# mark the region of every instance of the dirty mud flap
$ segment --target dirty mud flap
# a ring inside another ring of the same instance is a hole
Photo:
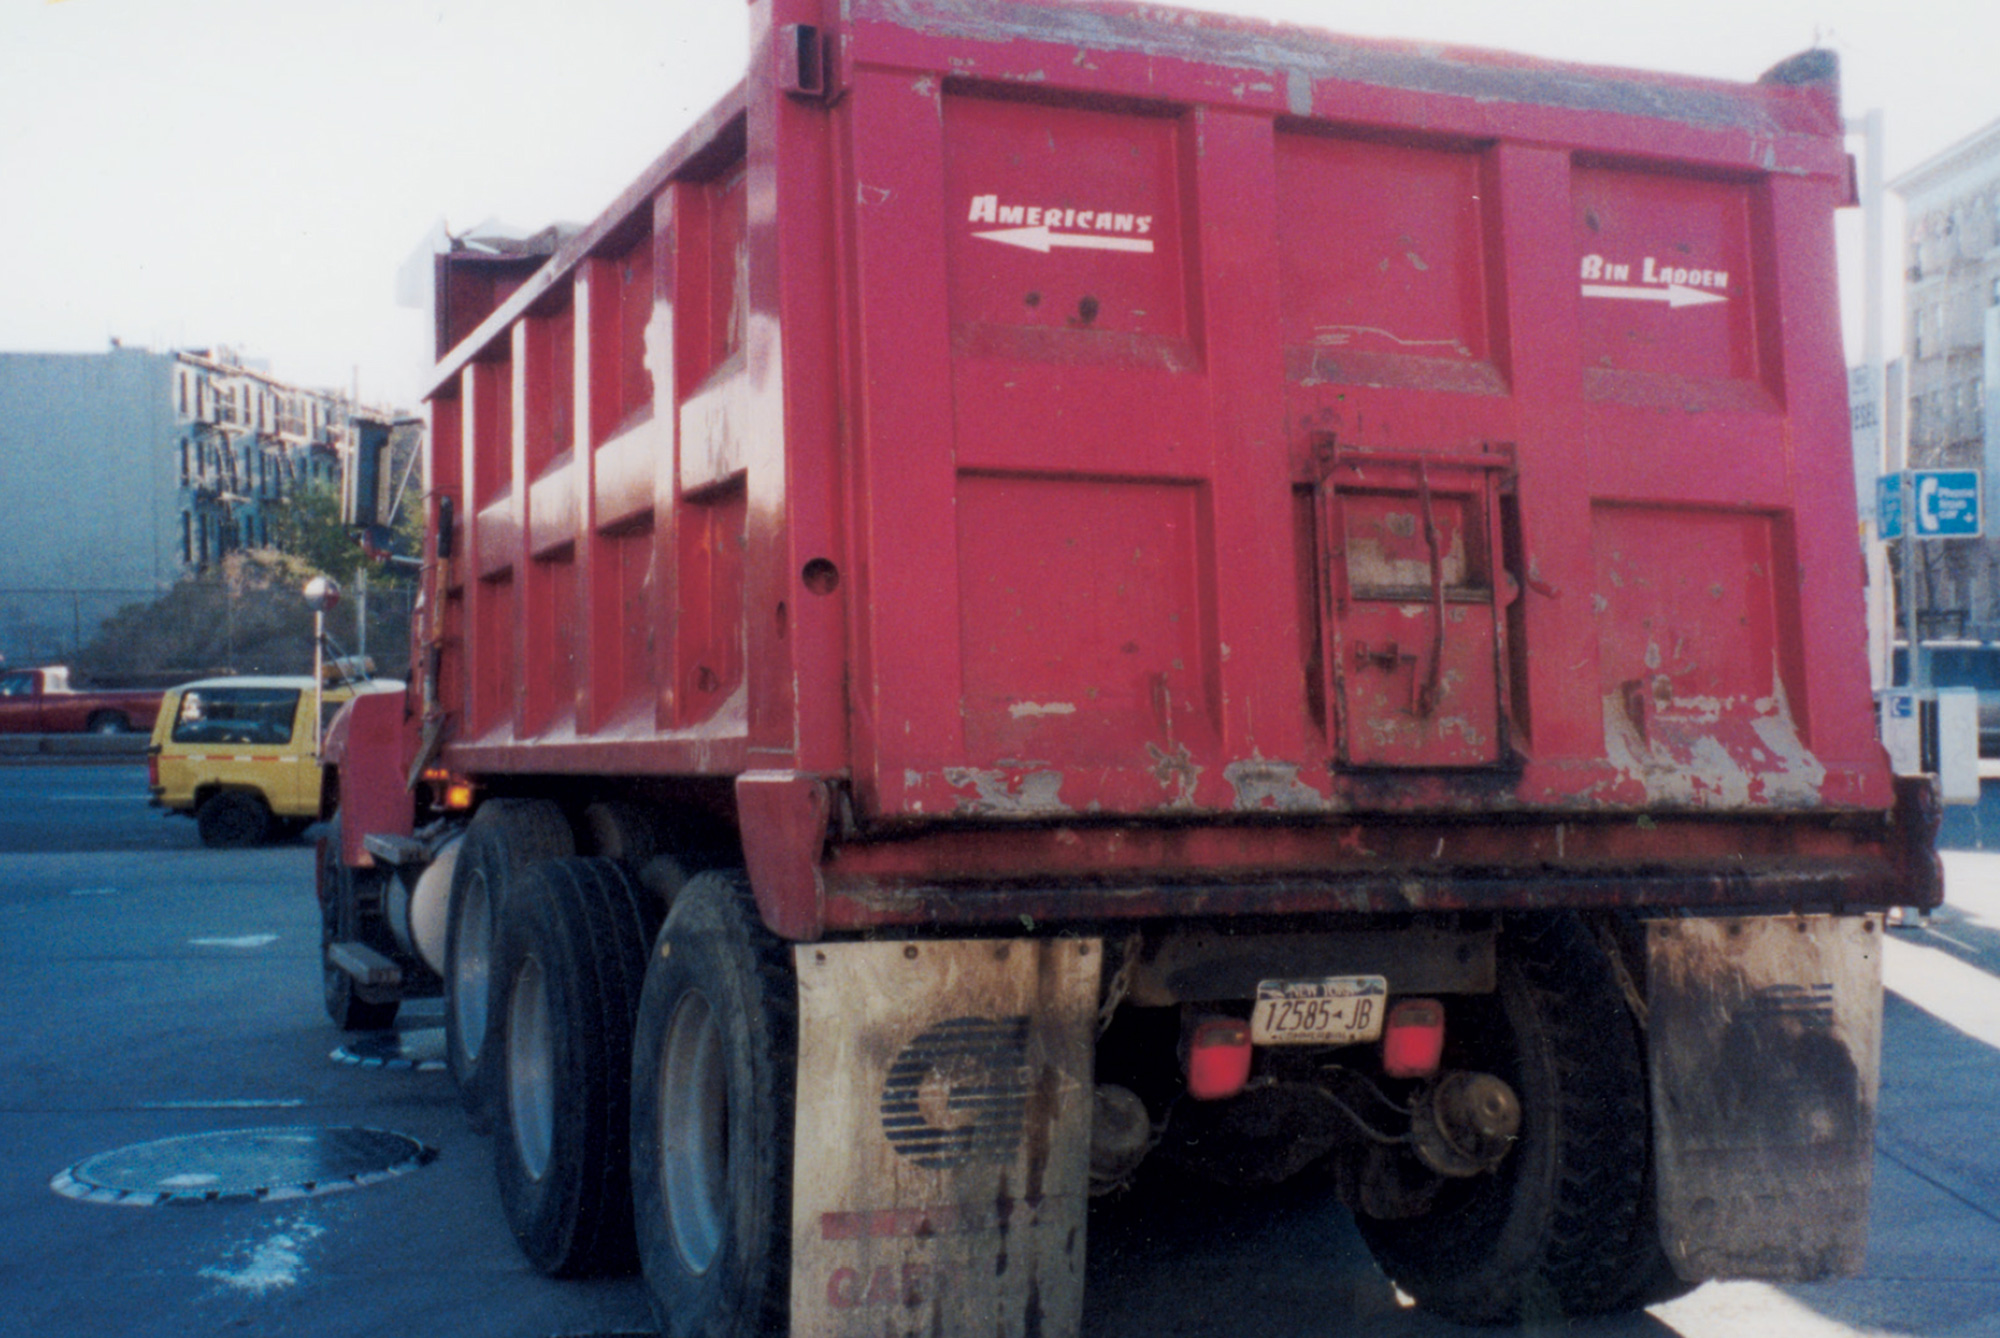
[[[797,948],[800,1018],[793,1208],[792,1333],[799,1338],[896,1334],[1073,1336],[1080,1333],[1092,1088],[1091,1069],[1101,950],[1096,940],[1038,940],[818,944]]]
[[[1667,1255],[1683,1279],[1750,1278],[1799,1281],[1859,1273],[1864,1258],[1881,1035],[1881,928],[1879,916],[1815,916],[1649,921],[1649,1038],[1660,1228]]]

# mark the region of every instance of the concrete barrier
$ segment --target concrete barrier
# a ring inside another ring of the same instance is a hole
[[[109,735],[91,734],[0,735],[0,765],[58,761],[136,762],[145,759],[151,735],[138,733]]]

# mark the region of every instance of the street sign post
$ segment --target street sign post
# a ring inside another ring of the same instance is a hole
[[[1900,472],[1878,476],[1876,490],[1877,538],[1884,541],[1902,537],[1902,476]]]
[[[1916,598],[1914,555],[1911,540],[1982,537],[1983,531],[1981,470],[1975,469],[1916,469],[1881,475],[1877,485],[1877,526],[1880,539],[1903,539],[1903,602],[1909,660],[1904,684],[1927,699],[1929,686],[1926,657],[1921,653]]]

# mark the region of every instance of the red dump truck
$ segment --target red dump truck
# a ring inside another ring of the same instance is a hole
[[[420,645],[408,695],[357,700],[331,730],[326,793],[340,820],[320,859],[328,1008],[345,1025],[381,1025],[406,995],[442,989],[451,1069],[472,1118],[492,1128],[502,1203],[526,1254],[553,1275],[638,1265],[674,1334],[1076,1334],[1088,1195],[1162,1169],[1256,1187],[1311,1169],[1345,1199],[1386,1274],[1425,1307],[1468,1321],[1631,1309],[1713,1277],[1823,1278],[1861,1265],[1878,1069],[1882,910],[1940,900],[1929,783],[1893,779],[1876,735],[1867,677],[1832,226],[1852,191],[1833,56],[1809,51],[1742,85],[1368,40],[1129,4],[985,0],[752,0],[748,75],[593,223],[544,254],[440,256]]]

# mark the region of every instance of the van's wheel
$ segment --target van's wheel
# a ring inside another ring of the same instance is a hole
[[[196,813],[198,834],[204,845],[214,848],[243,848],[261,844],[268,839],[272,830],[273,818],[271,811],[261,796],[242,790],[218,790],[202,803]]]
[[[1452,1011],[1445,1066],[1494,1073],[1514,1087],[1522,1108],[1519,1141],[1494,1173],[1444,1183],[1431,1210],[1415,1218],[1377,1221],[1357,1212],[1357,1226],[1384,1272],[1422,1306],[1459,1323],[1537,1323],[1637,1308],[1683,1291],[1659,1245],[1650,1181],[1647,1089],[1639,1034],[1604,951],[1575,915],[1509,919],[1501,940],[1497,993]]]
[[[454,868],[449,897],[444,981],[447,1061],[462,1103],[476,1130],[489,1131],[494,1102],[488,1057],[496,1025],[490,1005],[494,937],[509,890],[527,867],[542,860],[566,857],[574,853],[573,835],[559,807],[546,800],[494,799],[482,806],[472,819]]]
[[[790,1195],[797,995],[787,950],[761,924],[741,873],[710,871],[692,878],[674,901],[647,970],[633,1053],[631,1150],[635,1221],[641,1263],[662,1329],[685,1338],[747,1338],[786,1331],[790,1269]]]
[[[321,895],[323,998],[328,1015],[337,1026],[346,1031],[382,1030],[392,1025],[401,1001],[371,1002],[360,997],[354,979],[332,963],[328,952],[335,942],[368,941],[362,927],[365,916],[378,913],[389,875],[381,869],[356,870],[344,865],[339,859],[340,825],[337,817],[327,828],[318,845]]]
[[[496,1170],[502,1206],[518,1242],[535,1267],[552,1277],[629,1271],[634,1261],[629,1152],[629,1084],[633,1029],[657,918],[650,898],[621,864],[602,858],[568,858],[537,863],[510,891],[501,918],[495,956],[495,1062],[500,1065]]]

